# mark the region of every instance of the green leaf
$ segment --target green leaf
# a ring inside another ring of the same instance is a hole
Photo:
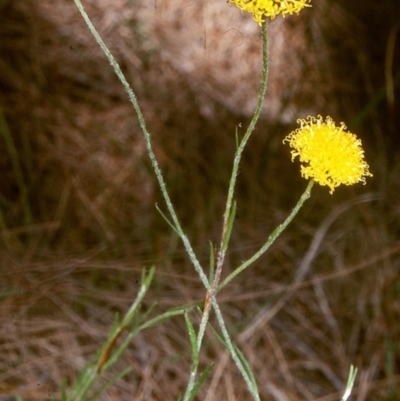
[[[180,238],[181,236],[181,235],[179,231],[176,227],[167,217],[161,210],[156,203],[156,208],[157,210],[163,218],[167,223]]]
[[[258,391],[257,388],[256,380],[255,379],[254,374],[247,360],[241,351],[236,345],[232,343],[233,346],[236,354],[240,360],[241,363],[243,367],[246,372],[249,379],[253,386],[253,391]]]
[[[236,215],[237,205],[236,201],[234,201],[233,204],[229,217],[227,230],[223,241],[223,252],[225,253],[228,247],[229,242],[233,226],[234,220]]]
[[[215,263],[214,247],[211,241],[210,242],[210,263],[209,278],[209,282],[212,283],[214,279]]]
[[[128,367],[108,380],[107,381],[106,383],[101,386],[99,390],[97,390],[93,396],[88,400],[91,401],[97,400],[104,391],[115,383],[120,379],[129,373],[132,369],[131,367]]]
[[[207,379],[211,372],[214,366],[214,363],[213,363],[209,365],[208,365],[204,371],[201,374],[198,380],[192,390],[190,396],[189,401],[193,400],[200,388],[206,379]]]
[[[238,347],[231,341],[233,348],[233,350],[230,349],[226,342],[214,328],[209,322],[209,326],[213,332],[217,339],[230,353],[235,352],[239,360],[240,365],[243,370],[243,372],[247,377],[252,386],[252,391],[253,389],[254,393],[258,392],[256,381],[252,370],[246,359]]]
[[[346,388],[341,401],[347,401],[352,392],[352,391],[357,373],[357,368],[352,365],[350,367],[348,379],[347,383]]]
[[[188,314],[185,310],[184,315],[186,324],[188,331],[191,346],[192,358],[192,364],[195,365],[198,363],[198,356],[197,339],[195,331]]]

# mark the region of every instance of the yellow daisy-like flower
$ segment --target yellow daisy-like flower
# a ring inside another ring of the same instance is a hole
[[[281,15],[284,17],[289,14],[299,13],[303,8],[312,6],[308,3],[312,0],[226,0],[230,3],[232,3],[242,10],[252,14],[255,21],[260,25],[265,22],[266,18],[274,19],[276,16]]]
[[[345,132],[346,128],[343,122],[337,127],[329,116],[325,120],[321,116],[315,117],[309,117],[305,120],[299,119],[300,128],[291,133],[285,138],[283,142],[288,142],[292,149],[292,162],[297,155],[301,163],[301,173],[303,177],[312,179],[320,184],[329,186],[331,195],[335,188],[341,184],[350,185],[360,182],[365,183],[365,177],[373,175],[369,172],[369,166],[364,160],[364,150],[362,149],[361,140],[351,133]]]

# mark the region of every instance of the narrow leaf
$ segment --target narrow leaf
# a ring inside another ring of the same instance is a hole
[[[209,282],[212,283],[214,279],[215,264],[215,260],[214,247],[211,241],[210,242],[210,263],[209,278]]]
[[[228,245],[230,238],[233,226],[234,220],[236,215],[237,205],[236,201],[234,201],[233,204],[232,208],[230,212],[228,223],[228,225],[224,240],[223,241],[223,252],[225,253],[228,247]]]
[[[120,379],[129,373],[132,369],[130,366],[119,373],[115,375],[111,378],[104,384],[100,387],[100,389],[96,391],[94,395],[88,400],[90,401],[94,401],[98,399],[103,392],[115,383]]]
[[[190,320],[188,313],[185,310],[184,315],[186,324],[188,331],[191,346],[192,358],[192,363],[193,365],[197,364],[198,360],[198,356],[197,339],[195,331],[193,325]]]
[[[190,396],[189,401],[192,401],[198,392],[200,388],[206,379],[207,379],[211,372],[214,366],[214,363],[213,363],[206,367],[206,368],[201,374],[198,380],[193,388],[191,393]]]
[[[181,236],[178,230],[175,226],[167,217],[161,210],[156,203],[156,208],[157,210],[163,218],[167,223],[180,238]]]

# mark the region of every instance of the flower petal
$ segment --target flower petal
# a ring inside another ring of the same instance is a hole
[[[308,3],[312,0],[228,0],[228,2],[234,4],[243,11],[247,12],[252,14],[255,21],[260,25],[268,18],[273,20],[276,16],[281,15],[284,17],[288,14],[290,15],[296,13],[298,14],[303,8],[312,6]]]
[[[330,117],[323,118],[320,116],[297,120],[301,126],[285,138],[283,142],[288,142],[293,149],[291,152],[292,156],[292,161],[298,156],[301,163],[301,173],[303,177],[313,179],[321,185],[327,185],[330,189],[330,193],[333,193],[334,189],[341,184],[350,185],[360,182],[365,183],[365,178],[372,175],[369,171],[369,166],[364,160],[364,151],[360,140],[353,134],[345,131],[346,127],[343,122],[337,127]]]

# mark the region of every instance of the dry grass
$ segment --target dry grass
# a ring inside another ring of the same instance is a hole
[[[5,401],[19,395],[25,400],[59,399],[62,379],[72,382],[105,339],[115,312],[125,312],[136,293],[142,266],[157,264],[156,280],[146,300],[145,308],[157,301],[156,313],[184,303],[201,301],[205,294],[174,235],[153,208],[155,203],[163,204],[147,161],[136,118],[120,86],[75,9],[72,1],[40,2],[16,0],[0,6],[0,104],[3,117],[0,165],[3,173],[0,202],[1,217],[0,356],[0,399]],[[360,367],[353,400],[394,400],[400,397],[399,307],[399,220],[400,164],[395,153],[384,153],[383,123],[377,107],[371,112],[363,140],[374,177],[366,187],[340,189],[331,197],[324,188],[317,188],[295,222],[260,261],[220,293],[221,306],[234,337],[254,368],[263,400],[338,400],[351,362]],[[258,32],[254,23],[223,2],[143,1],[134,2],[103,0],[84,4],[135,89],[154,136],[156,150],[180,216],[202,260],[207,266],[208,240],[217,241],[228,176],[234,149],[234,127],[239,123],[246,124],[258,85]],[[345,117],[356,115],[361,83],[375,75],[365,69],[362,80],[351,62],[337,64],[339,36],[349,38],[340,42],[341,53],[367,57],[360,38],[348,32],[362,31],[361,25],[336,4],[323,0],[301,19],[276,20],[270,27],[271,75],[266,110],[245,155],[238,182],[238,218],[227,263],[226,273],[257,250],[274,227],[287,215],[304,186],[280,141],[289,130],[285,123],[310,112]],[[132,372],[104,395],[102,400],[175,400],[184,390],[190,363],[189,342],[182,317],[138,335],[119,365],[132,367]],[[214,363],[214,371],[197,398],[205,401],[250,399],[229,356],[209,331],[201,364]]]

